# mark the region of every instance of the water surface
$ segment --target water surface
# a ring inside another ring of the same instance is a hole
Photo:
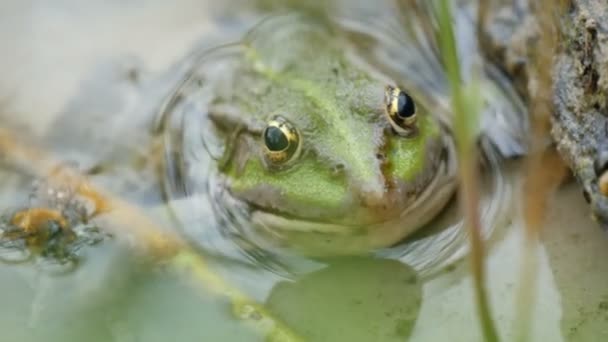
[[[82,2],[66,0],[51,2],[31,1],[4,1],[0,6],[0,35],[4,53],[0,54],[0,101],[5,103],[11,126],[28,134],[43,135],[52,125],[54,115],[63,111],[79,91],[83,81],[100,65],[118,61],[143,66],[151,75],[166,70],[204,36],[221,29],[226,22],[209,18],[219,9],[199,1],[180,0],[169,3],[161,1],[96,1]],[[227,300],[202,292],[186,279],[170,270],[153,266],[144,258],[119,243],[104,243],[85,249],[83,263],[72,273],[62,276],[53,275],[30,263],[0,265],[0,295],[4,305],[0,312],[0,327],[5,341],[164,341],[168,339],[179,341],[212,340],[243,341],[260,339],[230,315]],[[409,339],[413,341],[480,341],[470,276],[465,262],[458,263],[431,277],[422,275],[411,265],[386,260],[350,259],[323,264],[312,261],[305,265],[306,272],[290,277],[256,268],[249,264],[219,258],[214,265],[219,272],[270,309],[302,335],[320,340],[346,336],[352,341],[379,338],[388,341]],[[553,201],[538,254],[540,267],[534,308],[533,341],[596,341],[608,338],[608,275],[606,237],[588,217],[588,212],[577,184],[569,184],[560,189]],[[487,266],[492,309],[502,335],[508,341],[512,336],[515,296],[522,245],[521,224],[515,207],[510,215],[512,224],[500,226],[493,236]],[[25,193],[6,190],[0,196],[3,208],[28,199]],[[169,220],[164,209],[148,210],[161,221]],[[18,178],[9,170],[3,170],[3,183]],[[222,34],[237,37],[240,27]]]

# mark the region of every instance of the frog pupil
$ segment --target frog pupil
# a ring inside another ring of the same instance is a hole
[[[415,113],[415,106],[413,101],[409,95],[402,91],[400,91],[398,96],[397,109],[398,115],[403,118],[407,118],[413,116]]]
[[[271,151],[283,151],[288,147],[289,143],[287,138],[280,128],[276,127],[268,127],[265,132],[264,137],[267,148]]]

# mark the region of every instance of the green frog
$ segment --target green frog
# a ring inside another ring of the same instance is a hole
[[[309,255],[348,254],[364,253],[395,245],[436,218],[453,196],[456,188],[457,162],[448,111],[440,103],[449,103],[447,96],[429,96],[424,87],[401,74],[379,68],[366,59],[340,28],[304,14],[274,16],[259,24],[238,43],[208,51],[199,56],[187,76],[161,110],[161,127],[180,139],[168,139],[167,152],[169,171],[173,176],[166,189],[180,193],[204,192],[211,194],[212,215],[220,218],[224,227],[238,226],[236,231],[258,246],[294,249]],[[209,163],[213,165],[210,170],[202,171]],[[497,112],[499,116],[515,112]]]
[[[256,46],[255,38],[244,46],[237,66],[226,75],[226,89],[218,89],[210,103],[209,114],[226,148],[218,166],[230,194],[252,206],[252,223],[270,233],[309,240],[311,235],[329,249],[347,253],[391,245],[424,225],[440,211],[453,193],[455,182],[455,168],[449,167],[453,144],[447,130],[422,103],[417,101],[389,75],[380,74],[369,65],[359,64],[344,52],[349,48],[337,40],[328,43],[326,33],[313,27],[296,29],[293,38],[283,37],[276,44],[282,48],[269,55]]]
[[[168,201],[179,224],[196,242],[216,239],[218,234],[256,250],[287,249],[310,255],[361,254],[393,246],[431,223],[452,199],[457,187],[457,161],[451,127],[450,102],[441,64],[427,32],[408,32],[400,24],[404,18],[393,15],[397,9],[373,5],[353,14],[321,16],[320,12],[293,11],[273,15],[257,24],[235,43],[214,47],[216,41],[207,41],[161,77],[150,78],[137,67],[102,69],[83,85],[82,94],[70,103],[46,143],[67,160],[72,160],[99,185],[144,206]],[[465,70],[483,69],[481,97],[487,102],[480,123],[480,145],[486,168],[497,169],[497,157],[522,154],[525,129],[522,107],[512,100],[508,85],[492,76],[490,67],[470,53],[462,56]],[[462,221],[455,222],[449,232],[429,241],[433,248],[419,247],[434,255],[453,252],[447,247],[462,236]],[[482,211],[483,222],[493,222],[508,189],[499,176],[487,187],[497,194]],[[406,21],[423,29],[432,19],[433,7],[419,3],[420,11],[402,11],[413,16]],[[467,16],[456,22],[457,27],[471,28]]]

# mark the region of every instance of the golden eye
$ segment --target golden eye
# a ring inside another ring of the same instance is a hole
[[[294,160],[298,155],[300,151],[301,141],[299,132],[291,124],[281,117],[278,116],[271,119],[268,123],[262,134],[264,145],[264,154],[266,161],[272,165],[284,165],[290,161]]]
[[[392,126],[399,135],[410,135],[415,129],[415,124],[417,119],[416,110],[416,106],[412,98],[404,91],[397,87],[389,86],[386,87],[385,94],[386,113]]]

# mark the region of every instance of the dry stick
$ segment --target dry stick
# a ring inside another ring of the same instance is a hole
[[[488,0],[482,0],[477,2],[477,30],[478,34],[482,34],[484,31],[485,25],[487,24],[489,16],[490,6],[490,1]]]
[[[567,169],[554,149],[547,149],[547,143],[550,139],[550,116],[553,109],[552,102],[552,72],[553,60],[557,44],[557,17],[563,13],[564,4],[562,0],[556,7],[551,0],[542,0],[532,3],[534,12],[538,21],[539,37],[532,59],[532,69],[538,82],[535,93],[531,95],[532,100],[529,111],[532,128],[530,152],[526,167],[526,177],[524,184],[523,201],[524,205],[523,212],[525,227],[525,239],[521,257],[520,276],[516,300],[516,314],[515,329],[517,340],[522,342],[530,340],[531,322],[537,283],[538,255],[537,255],[541,232],[548,203],[548,199],[567,174]],[[556,14],[551,8],[557,9]]]
[[[461,81],[460,68],[452,25],[451,2],[447,0],[441,0],[439,11],[439,18],[441,50],[450,86],[452,102],[454,113],[453,123],[459,157],[461,162],[460,173],[462,188],[460,194],[462,200],[466,224],[469,230],[469,237],[471,249],[470,259],[478,312],[480,317],[483,336],[485,341],[493,342],[498,340],[498,335],[491,314],[485,286],[485,272],[484,265],[485,255],[481,230],[481,223],[479,215],[479,194],[477,182],[477,152],[475,146],[477,131],[479,108],[472,97],[465,94]]]
[[[272,316],[262,305],[249,298],[239,290],[231,286],[209,268],[202,256],[192,249],[181,238],[166,232],[141,211],[139,207],[94,187],[84,176],[63,166],[48,153],[18,141],[17,136],[0,127],[0,157],[9,165],[36,178],[43,178],[52,184],[70,184],[75,186],[78,194],[92,200],[96,205],[96,215],[105,222],[102,228],[117,236],[124,237],[129,234],[154,256],[166,261],[178,270],[188,273],[203,287],[212,292],[230,299],[234,315],[245,322],[269,341],[293,342],[303,340],[281,322]]]

